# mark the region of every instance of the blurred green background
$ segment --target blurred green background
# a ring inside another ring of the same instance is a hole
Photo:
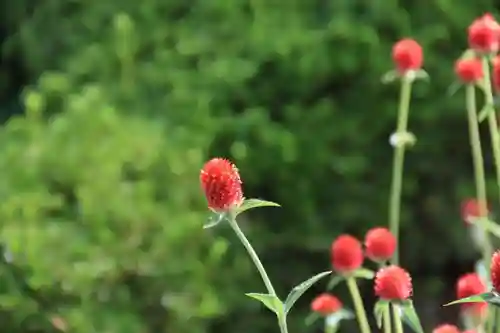
[[[282,203],[283,209],[266,208],[250,212],[240,221],[269,270],[280,295],[311,275],[329,268],[329,246],[334,237],[346,231],[361,238],[369,227],[386,224],[392,150],[387,141],[395,126],[398,84],[382,85],[379,78],[392,67],[390,56],[392,44],[402,37],[413,36],[425,48],[425,67],[432,80],[416,83],[409,126],[419,140],[407,157],[403,204],[401,261],[414,277],[416,302],[427,330],[440,322],[456,320],[456,308],[443,309],[440,305],[453,298],[456,276],[471,270],[479,255],[473,248],[459,214],[460,201],[474,194],[463,93],[450,97],[445,94],[453,79],[453,63],[466,46],[466,29],[470,22],[485,11],[497,12],[493,1],[301,0],[275,1],[247,0],[3,0],[0,15],[2,54],[0,69],[0,115],[4,123],[0,131],[0,238],[14,258],[0,263],[0,321],[3,332],[55,332],[59,329],[77,333],[184,333],[277,332],[273,316],[242,293],[264,291],[264,287],[245,252],[228,228],[201,229],[208,215],[198,182],[199,169],[208,158],[219,155],[233,159],[241,170],[246,197],[258,197]],[[302,298],[290,316],[290,332],[316,332],[321,326],[305,327],[310,300],[327,286],[323,280]],[[368,307],[373,301],[372,285],[367,282],[361,286]],[[351,307],[344,286],[334,291]],[[344,326],[345,331],[357,332],[354,321]],[[491,154],[486,152],[487,170],[491,177]],[[487,151],[489,136],[484,133]]]

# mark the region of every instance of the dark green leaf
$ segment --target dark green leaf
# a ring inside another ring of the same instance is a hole
[[[344,277],[339,275],[336,275],[331,278],[327,286],[327,290],[329,291],[333,289],[337,284],[344,280]]]
[[[293,288],[287,297],[285,301],[285,314],[287,314],[299,298],[314,284],[322,278],[333,273],[330,271],[325,271],[314,276],[305,281]]]
[[[237,208],[236,208],[234,213],[236,217],[237,216],[245,211],[255,208],[262,207],[280,207],[280,205],[274,202],[257,199],[247,199]]]
[[[280,315],[283,311],[283,304],[279,298],[277,296],[268,294],[252,293],[247,293],[246,296],[253,298],[259,301],[263,304],[269,309],[278,315]]]
[[[421,325],[420,320],[417,314],[413,305],[413,302],[410,300],[403,303],[405,304],[400,305],[396,305],[396,306],[400,306],[402,311],[401,315],[402,317],[401,319],[416,333],[423,333],[423,329]]]
[[[375,274],[374,272],[368,269],[364,268],[361,268],[353,272],[353,275],[355,278],[370,279],[370,280],[374,278]]]
[[[494,299],[499,297],[496,293],[490,292],[486,292],[488,293],[484,293],[468,297],[453,301],[444,305],[445,306],[446,306],[463,303],[468,303],[485,302],[485,301],[489,303],[495,304]]]
[[[383,316],[386,311],[389,311],[389,302],[385,300],[380,300],[375,303],[374,308],[373,310],[377,325],[378,329],[382,327],[382,322]]]

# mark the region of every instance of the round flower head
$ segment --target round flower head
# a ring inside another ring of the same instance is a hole
[[[492,76],[493,86],[496,92],[499,93],[500,91],[500,56],[497,56],[493,59],[492,64]]]
[[[486,291],[486,286],[481,279],[478,274],[474,273],[467,273],[459,278],[457,282],[456,287],[457,298],[460,299],[483,293]],[[462,303],[461,305],[464,310],[473,306],[482,303]]]
[[[490,268],[491,279],[492,285],[494,289],[496,292],[500,292],[500,251],[496,251],[493,255],[492,258]]]
[[[389,300],[406,300],[412,295],[412,285],[411,278],[408,272],[400,267],[399,266],[391,265],[380,269],[376,274],[375,279],[375,294],[382,299]]]
[[[473,21],[473,23],[469,26],[468,31],[468,39],[469,47],[477,52],[482,53],[490,53],[497,52],[499,48],[500,26],[495,20],[491,14],[484,14],[483,16]]]
[[[433,329],[432,333],[460,333],[460,331],[457,326],[449,324],[443,324]]]
[[[322,315],[326,316],[330,314],[334,313],[340,310],[343,306],[340,300],[336,297],[330,294],[325,293],[318,296],[312,301],[311,306],[311,310]]]
[[[462,219],[468,224],[472,224],[473,220],[481,217],[485,217],[489,214],[488,207],[486,207],[486,212],[482,213],[481,208],[479,202],[475,199],[468,199],[464,201],[463,200],[461,207],[461,211]]]
[[[367,257],[375,261],[386,261],[392,257],[396,249],[397,242],[395,236],[386,228],[378,227],[372,229],[368,231],[365,237],[365,252]]]
[[[208,207],[214,211],[223,212],[228,210],[233,207],[238,206],[243,200],[241,181],[238,170],[230,161],[220,158],[214,158],[207,162],[202,169],[200,175],[200,182],[208,203]]]
[[[423,63],[423,51],[421,46],[415,40],[411,39],[402,39],[393,46],[392,53],[392,58],[398,71],[403,74],[411,70],[417,70],[421,68]]]
[[[349,235],[341,235],[332,243],[331,250],[331,255],[332,265],[335,271],[339,273],[348,273],[357,269],[361,267],[364,258],[361,243],[355,238]]]
[[[478,81],[483,78],[483,72],[481,60],[477,58],[470,58],[466,59],[460,59],[456,61],[455,66],[455,73],[461,82],[468,84],[474,83]]]

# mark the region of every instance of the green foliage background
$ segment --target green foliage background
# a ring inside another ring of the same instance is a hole
[[[231,157],[241,169],[247,197],[261,197],[282,203],[283,209],[265,209],[248,214],[243,224],[282,294],[307,277],[328,267],[328,247],[334,237],[344,231],[361,236],[370,226],[385,225],[392,153],[387,140],[395,125],[398,86],[380,84],[380,77],[392,67],[390,53],[393,42],[408,35],[417,39],[425,49],[425,67],[431,77],[430,83],[418,83],[414,91],[410,127],[419,140],[407,159],[401,251],[403,262],[416,278],[416,300],[427,310],[426,298],[436,299],[436,306],[450,295],[455,275],[471,269],[477,254],[463,243],[469,241],[459,217],[459,201],[473,193],[467,129],[462,93],[448,99],[446,92],[453,79],[453,62],[466,46],[466,28],[474,17],[486,11],[495,12],[494,1],[376,1],[334,0],[246,1],[210,0],[169,1],[161,0],[123,1],[2,0],[3,61],[0,74],[0,98],[3,119],[10,118],[0,132],[0,237],[15,259],[0,266],[0,321],[5,332],[52,332],[51,318],[63,317],[72,333],[105,332],[275,332],[273,318],[242,293],[264,289],[241,246],[224,227],[208,232],[200,229],[208,214],[198,186],[198,172],[205,160],[214,155]],[[290,330],[300,332],[310,298],[325,286],[320,285],[305,296],[294,314]],[[368,303],[371,297],[371,285],[363,286]],[[425,324],[448,317],[444,312]]]

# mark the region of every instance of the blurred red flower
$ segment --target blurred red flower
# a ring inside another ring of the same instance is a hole
[[[455,73],[461,82],[468,84],[474,83],[478,81],[483,78],[483,72],[481,60],[477,58],[470,58],[466,59],[460,59],[455,62]]]
[[[412,293],[412,286],[411,277],[407,271],[400,267],[395,265],[391,265],[380,269],[376,274],[375,279],[375,294],[382,299],[389,300],[404,300],[409,298]]]
[[[380,227],[370,229],[366,234],[364,243],[365,245],[365,252],[367,257],[375,261],[385,261],[390,259],[393,255],[396,249],[397,243],[396,239],[392,233],[386,228]]]
[[[500,26],[491,14],[487,13],[473,21],[468,30],[468,39],[469,47],[477,52],[484,53],[490,53],[497,52],[499,48]]]
[[[460,333],[460,331],[457,326],[449,324],[443,324],[433,329],[432,333]]]
[[[392,58],[395,65],[398,71],[403,74],[411,70],[417,70],[421,68],[423,63],[423,52],[422,48],[419,43],[412,39],[406,38],[399,41],[393,46],[392,53]]]
[[[490,267],[491,280],[494,290],[498,292],[500,291],[500,249],[493,254]]]
[[[311,310],[320,314],[325,315],[325,316],[336,312],[342,308],[342,304],[340,300],[336,297],[330,294],[325,293],[318,296],[312,301],[311,306]]]
[[[348,235],[341,235],[332,243],[331,248],[331,255],[332,265],[335,271],[342,273],[347,273],[355,270],[361,267],[364,258],[361,243],[357,239],[352,236]]]
[[[480,205],[477,199],[467,199],[462,202],[461,207],[461,212],[462,218],[466,223],[470,224],[472,223],[472,219],[475,219],[483,216],[480,215],[485,215],[482,217],[486,217],[489,213],[489,209],[487,206],[485,214],[481,214]]]

